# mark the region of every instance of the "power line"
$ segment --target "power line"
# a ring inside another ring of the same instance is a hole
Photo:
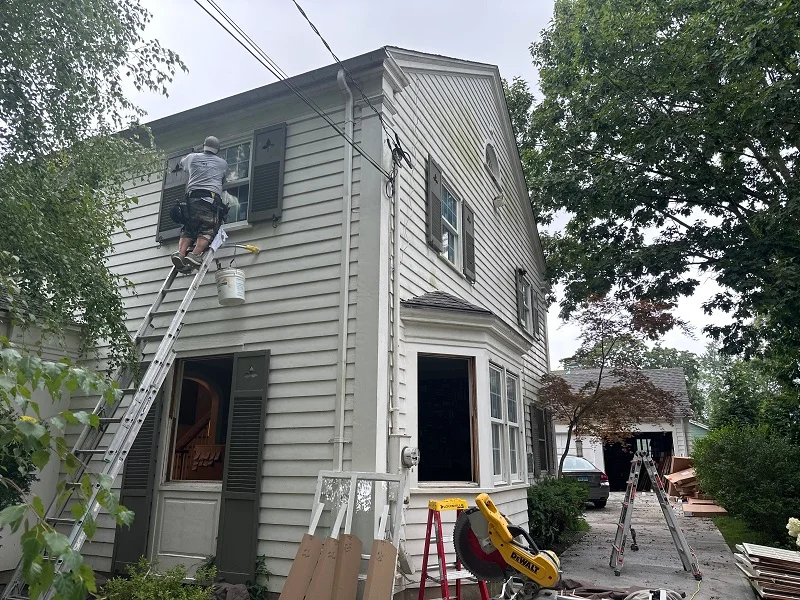
[[[336,124],[320,107],[293,84],[289,80],[288,75],[263,51],[225,11],[212,0],[207,0],[221,16],[234,30],[229,29],[223,22],[198,0],[193,1],[205,12],[236,41],[280,81],[282,82],[310,108],[329,124],[352,148],[387,178],[391,178],[392,174],[388,172],[370,156],[360,149],[353,139],[340,129]]]
[[[334,52],[328,43],[300,5],[297,0],[292,0],[297,9],[305,19],[338,64],[344,71],[369,106],[378,117],[385,132],[391,140],[393,136],[388,130],[382,114],[377,110],[365,93],[353,75]]]

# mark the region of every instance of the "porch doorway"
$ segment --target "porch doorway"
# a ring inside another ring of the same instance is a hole
[[[227,441],[233,367],[233,356],[212,357],[182,360],[176,364],[176,374],[167,410],[166,425],[163,429],[164,466],[157,494],[156,517],[153,545],[153,556],[164,569],[181,563],[188,568],[190,576],[205,558],[216,553],[216,544]]]
[[[603,452],[605,467],[605,471],[608,476],[611,491],[625,491],[634,452],[639,451],[648,451],[655,462],[659,473],[663,476],[663,465],[669,465],[669,460],[673,454],[673,436],[671,432],[638,432],[620,443],[608,444],[603,444]],[[640,477],[639,491],[651,491],[652,487],[648,477],[645,475]]]
[[[475,451],[475,430],[473,405],[474,383],[474,362],[472,358],[426,355],[418,355],[418,444],[421,456],[418,475],[419,482],[477,482]]]

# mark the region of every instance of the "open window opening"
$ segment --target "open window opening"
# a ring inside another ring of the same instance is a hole
[[[178,365],[179,378],[174,388],[170,412],[170,462],[168,479],[174,481],[222,481],[227,443],[228,423],[233,365],[233,356],[181,361]]]
[[[420,355],[418,359],[418,433],[421,458],[418,477],[420,482],[477,482],[476,464],[475,419],[472,400],[474,391],[474,362],[473,358]]]

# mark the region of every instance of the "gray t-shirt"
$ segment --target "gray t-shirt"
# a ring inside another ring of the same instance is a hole
[[[189,174],[187,186],[187,193],[196,190],[208,190],[222,195],[222,186],[225,180],[225,174],[228,168],[227,162],[222,158],[217,155],[203,152],[204,153],[191,153],[182,159],[180,165],[183,170],[187,170]],[[209,197],[208,201],[213,201]]]

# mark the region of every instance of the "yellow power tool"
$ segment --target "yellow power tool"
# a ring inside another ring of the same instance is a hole
[[[501,599],[532,600],[555,597],[552,590],[560,584],[559,560],[554,552],[548,550],[540,551],[527,531],[510,523],[494,504],[488,494],[482,493],[476,497],[476,507],[463,511],[457,519],[454,531],[454,544],[457,556],[463,565],[479,579],[504,583]]]

